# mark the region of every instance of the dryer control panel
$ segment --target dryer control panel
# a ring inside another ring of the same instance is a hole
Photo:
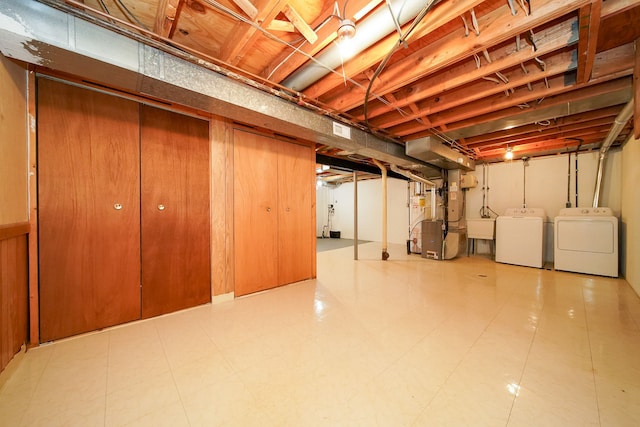
[[[559,216],[614,216],[611,208],[605,207],[600,207],[596,208],[590,207],[585,207],[583,208],[578,207],[574,208],[564,208],[559,211]]]

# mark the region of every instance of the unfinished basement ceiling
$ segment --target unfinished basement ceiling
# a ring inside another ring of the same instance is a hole
[[[45,4],[62,6],[166,44],[212,62],[275,91],[281,91],[326,114],[341,116],[358,127],[402,145],[419,138],[434,137],[478,162],[502,160],[507,147],[514,151],[515,158],[598,148],[613,125],[618,112],[634,97],[634,65],[640,63],[634,46],[640,37],[640,0],[445,0],[435,1],[389,0],[288,0],[40,0]],[[345,17],[355,24],[354,53],[352,59],[341,54],[337,32]],[[349,156],[343,150],[318,143],[317,152],[329,156]],[[623,129],[613,145],[621,144],[633,130],[633,118]],[[638,123],[638,102],[636,98],[635,119]]]

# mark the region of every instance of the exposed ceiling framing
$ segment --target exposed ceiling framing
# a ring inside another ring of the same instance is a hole
[[[398,13],[405,4],[403,0],[160,0],[40,0],[48,4],[63,4],[93,18],[137,32],[141,37],[176,47],[193,56],[211,61],[272,91],[279,91],[327,115],[338,116],[360,128],[400,145],[430,135],[477,162],[501,161],[508,146],[517,158],[599,148],[623,106],[638,93],[640,74],[640,0],[426,0],[411,18]],[[374,16],[381,16],[395,25],[375,36],[375,42],[300,90],[285,86],[292,76],[324,65],[318,61],[336,49],[339,20],[346,17],[356,23],[356,42]],[[640,138],[640,101],[636,95],[634,117],[624,128],[613,145],[621,144],[634,129]],[[317,151],[324,156],[345,157],[351,153],[323,142],[317,142]]]

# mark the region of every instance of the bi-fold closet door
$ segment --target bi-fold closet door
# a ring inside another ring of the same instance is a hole
[[[234,231],[235,253],[235,295],[239,296],[311,278],[314,274],[313,259],[315,255],[314,243],[315,237],[315,225],[314,221],[315,197],[314,152],[310,146],[287,142],[256,133],[234,129]]]
[[[133,101],[43,78],[38,78],[38,185],[40,340],[44,342],[193,306],[210,301],[209,212],[209,158],[208,125],[206,121],[143,105]]]

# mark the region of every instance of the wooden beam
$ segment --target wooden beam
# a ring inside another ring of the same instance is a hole
[[[299,55],[290,56],[290,50],[286,50],[273,60],[269,67],[262,72],[262,76],[276,82],[280,82],[292,73],[299,67],[308,61],[307,56],[313,56],[329,44],[336,38],[337,20],[330,22],[318,29],[317,33],[319,41],[314,44],[305,44],[298,49],[306,55]],[[360,18],[357,14],[364,9],[366,12],[384,0],[351,0],[346,3],[347,9],[345,15],[348,17],[354,17],[354,23]],[[332,15],[334,10],[334,4],[332,3],[318,15],[320,16],[310,25],[315,28],[322,24],[326,17]],[[280,63],[281,65],[274,71],[274,67],[278,66]]]
[[[383,95],[452,65],[461,60],[497,44],[502,43],[544,23],[560,17],[589,3],[589,0],[578,0],[566,1],[561,4],[556,0],[539,0],[529,16],[512,16],[508,5],[501,6],[479,19],[480,37],[465,38],[463,27],[429,44],[398,61],[394,62],[384,72],[385,79],[373,83],[372,93]],[[341,84],[343,79],[330,74],[304,91],[309,98],[319,98],[323,94]],[[346,104],[353,107],[361,103],[362,93],[358,91],[348,95]],[[351,77],[361,71],[351,66],[359,61],[351,61],[345,65],[345,73]],[[353,59],[369,60],[368,50]]]
[[[169,38],[175,29],[176,19],[183,0],[159,0],[153,32],[165,38]]]
[[[551,139],[557,137],[567,136],[571,133],[571,137],[578,137],[582,133],[592,133],[594,129],[606,132],[611,128],[611,124],[615,116],[564,126],[559,126],[552,124],[546,127],[538,124],[532,124],[510,129],[517,131],[521,130],[526,130],[526,132],[515,133],[511,136],[499,138],[486,138],[481,142],[466,142],[465,146],[472,148],[479,148],[507,143],[530,142],[538,140]]]
[[[616,14],[623,13],[630,9],[640,6],[640,0],[608,0],[603,4],[602,11],[602,17],[605,18]]]
[[[256,7],[248,0],[230,0],[239,7],[251,20],[255,20],[256,16],[258,15],[258,11]]]
[[[620,110],[619,106],[613,106],[583,113],[557,118],[550,124],[549,128],[553,128],[564,129],[569,128],[573,129],[576,126],[583,126],[587,124],[597,123],[599,125],[606,121],[610,124],[618,114]],[[505,130],[501,130],[465,138],[465,145],[471,147],[478,145],[482,145],[492,141],[501,140],[506,141],[510,139],[518,139],[531,133],[536,133],[541,130],[541,126],[534,124],[528,124]]]
[[[411,85],[394,92],[397,100],[397,105],[400,109],[407,105],[464,85],[488,75],[531,61],[538,56],[543,56],[562,48],[568,44],[572,44],[578,40],[573,33],[578,20],[570,19],[546,29],[536,34],[536,44],[537,50],[534,52],[530,45],[523,41],[520,50],[516,49],[515,41],[492,51],[492,63],[483,63],[479,69],[473,60],[463,61],[438,73],[426,77]],[[388,107],[375,100],[371,100],[369,106],[369,117],[376,117],[392,110]],[[347,107],[340,98],[336,97],[324,101],[342,109]],[[351,112],[352,116],[362,119],[362,112]]]
[[[412,34],[412,39],[416,40],[443,26],[454,19],[459,19],[460,15],[482,3],[482,0],[464,0],[455,2],[447,7],[437,7],[427,14]],[[387,36],[374,46],[361,52],[343,66],[348,77],[353,76],[373,67],[380,62],[397,43],[398,39],[396,31]],[[303,92],[311,98],[316,98],[336,87],[343,84],[342,78],[331,73]],[[357,94],[350,94],[349,98],[354,97],[361,101],[364,92],[358,89]],[[459,38],[456,43],[463,44]],[[464,40],[464,29],[461,36]],[[466,45],[465,51],[470,54]],[[353,101],[348,104],[353,105]]]
[[[258,37],[262,37],[262,34],[255,28],[242,22],[238,21],[230,33],[231,36],[222,47],[218,58],[233,65],[237,65],[244,55],[243,52],[248,51]],[[260,0],[256,2],[258,13],[254,19],[258,24],[266,23],[270,23],[280,12],[284,6],[286,0]]]
[[[372,126],[386,128],[410,121],[424,114],[433,114],[475,101],[486,99],[491,96],[504,93],[505,90],[525,90],[524,86],[538,82],[545,78],[549,78],[575,69],[575,52],[567,51],[545,59],[546,67],[543,72],[536,64],[530,63],[525,67],[528,73],[524,74],[519,67],[509,72],[504,71],[503,75],[508,78],[508,83],[497,83],[481,79],[461,87],[431,97],[418,103],[420,114],[401,114],[394,110],[371,121]]]
[[[297,11],[289,4],[288,4],[283,8],[283,12],[292,24],[296,27],[309,43],[313,44],[317,41],[318,37],[314,30],[308,25]]]
[[[579,84],[587,82],[591,77],[595,57],[600,25],[601,17],[602,0],[593,0],[592,4],[584,6],[580,9],[579,28],[578,61],[578,76],[577,80]]]
[[[533,92],[519,91],[509,97],[499,95],[475,102],[444,112],[439,113],[431,116],[432,123],[435,127],[444,124],[451,130],[461,129],[483,123],[502,119],[519,114],[514,108],[521,104],[530,102],[535,103],[537,99],[544,97],[544,102],[539,105],[533,105],[525,111],[530,112],[569,102],[601,96],[611,92],[630,91],[631,77],[624,77],[609,81],[585,84],[580,86],[573,84],[567,84],[562,76],[549,80],[550,88],[538,87]],[[397,136],[408,136],[421,131],[425,128],[414,122],[409,122],[402,125],[389,129],[390,133]]]
[[[280,20],[274,19],[267,25],[266,29],[271,31],[290,32],[295,32],[296,30],[294,26],[291,22],[287,21]]]
[[[636,139],[640,139],[640,39],[635,40],[635,62],[633,80],[634,108],[634,136]]]

